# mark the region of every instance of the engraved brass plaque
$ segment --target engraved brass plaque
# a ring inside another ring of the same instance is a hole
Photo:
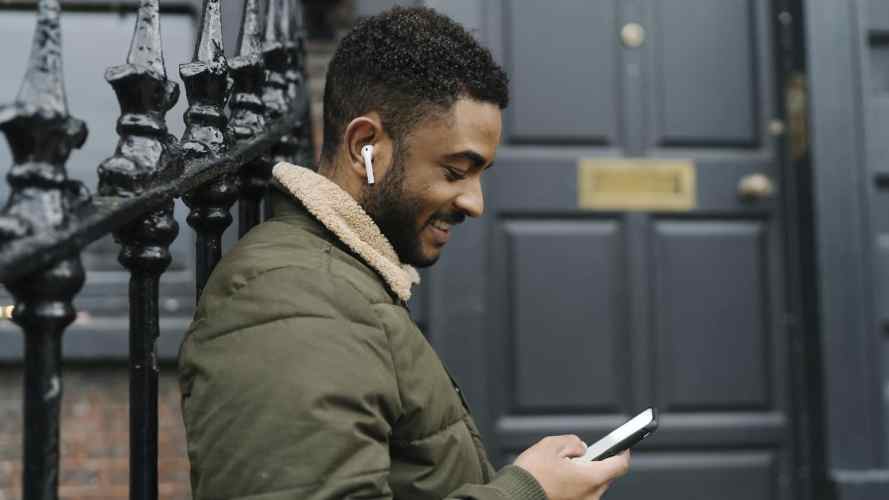
[[[589,158],[578,161],[578,206],[582,209],[611,211],[687,211],[695,208],[697,203],[696,188],[696,171],[694,162],[690,160],[626,159],[598,159]]]

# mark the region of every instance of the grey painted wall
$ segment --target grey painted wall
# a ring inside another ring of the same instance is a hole
[[[367,16],[376,14],[396,5],[421,5],[423,0],[355,0],[355,8],[357,16]]]
[[[889,447],[886,440],[887,426],[884,364],[889,363],[883,350],[887,341],[882,326],[889,315],[889,245],[885,244],[889,230],[889,193],[875,189],[874,174],[888,171],[885,156],[889,125],[887,73],[886,40],[889,35],[889,10],[883,0],[806,0],[805,11],[811,110],[811,126],[820,342],[823,355],[825,425],[827,464],[838,498],[886,498],[889,493]]]
[[[445,13],[462,24],[470,31],[483,36],[483,30],[484,14],[486,6],[489,2],[474,0],[355,0],[356,14],[360,16],[374,15],[396,5],[406,6],[411,5],[424,5]]]

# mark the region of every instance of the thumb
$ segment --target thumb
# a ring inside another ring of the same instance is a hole
[[[579,439],[573,439],[563,444],[560,448],[558,453],[559,457],[566,457],[570,458],[582,456],[586,451],[587,447],[585,443]]]

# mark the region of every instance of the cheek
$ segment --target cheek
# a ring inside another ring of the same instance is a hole
[[[441,200],[445,199],[442,195],[441,190],[432,182],[425,182],[419,184],[409,191],[410,195],[410,201],[413,206],[415,211],[420,217],[424,219],[440,210]]]
[[[405,193],[414,209],[420,229],[426,224],[431,217],[437,214],[452,212],[450,205],[459,193],[458,185],[447,181],[438,168],[430,168],[422,177],[418,176],[412,179],[408,178],[405,183],[406,192]]]
[[[457,197],[458,191],[455,184],[450,183],[446,181],[436,182],[434,181],[423,184],[417,192],[418,197],[422,200],[425,208],[435,211],[446,209],[448,204]]]

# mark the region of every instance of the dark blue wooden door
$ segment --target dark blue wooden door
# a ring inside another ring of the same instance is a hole
[[[633,473],[608,492],[611,500],[645,498],[793,499],[794,436],[789,385],[788,338],[785,323],[784,225],[779,139],[785,128],[777,109],[770,4],[767,0],[561,0],[557,2],[506,0],[462,5],[457,13],[478,27],[511,76],[514,101],[505,116],[504,144],[485,184],[487,216],[462,228],[426,284],[429,334],[457,374],[485,428],[486,438],[496,460],[503,464],[544,435],[577,433],[590,442],[650,404],[661,410],[661,429],[636,451]],[[579,165],[587,159],[600,166],[607,159],[685,160],[695,174],[694,203],[684,209],[585,208],[579,204]],[[432,2],[447,12],[448,2]]]

